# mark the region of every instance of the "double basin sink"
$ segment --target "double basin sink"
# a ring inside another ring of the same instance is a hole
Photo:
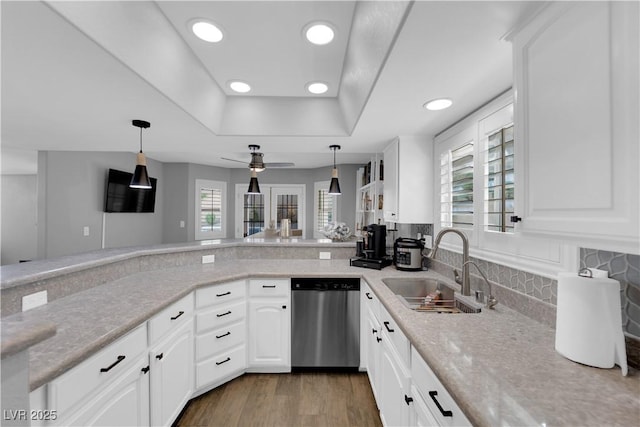
[[[465,297],[458,294],[446,283],[436,279],[424,278],[386,278],[381,281],[410,309],[422,312],[441,313],[479,313],[481,310],[481,305],[476,303],[469,297]]]

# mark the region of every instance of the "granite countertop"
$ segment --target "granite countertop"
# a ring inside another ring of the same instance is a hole
[[[3,322],[52,322],[58,327],[56,335],[32,347],[30,351],[30,387],[32,391],[55,378],[197,287],[251,277],[336,276],[363,277],[473,424],[481,426],[506,425],[636,425],[640,416],[640,374],[631,368],[627,377],[623,377],[619,368],[603,369],[588,367],[569,361],[554,350],[554,330],[499,304],[495,310],[485,310],[481,313],[452,315],[414,312],[406,307],[382,282],[384,277],[421,276],[448,280],[434,272],[401,272],[390,267],[380,271],[351,267],[346,259],[334,260],[252,260],[251,267],[245,262],[227,261],[138,273],[52,302],[32,310],[3,318]]]

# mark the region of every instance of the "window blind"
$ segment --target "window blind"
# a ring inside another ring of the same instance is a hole
[[[470,142],[456,149],[448,151],[442,154],[440,159],[441,185],[441,227],[472,228],[473,222],[473,142]]]
[[[487,140],[487,148],[485,154],[484,174],[485,178],[484,200],[485,210],[485,229],[489,231],[504,232],[513,232],[514,227],[509,218],[514,212],[514,139],[513,124],[490,135]]]

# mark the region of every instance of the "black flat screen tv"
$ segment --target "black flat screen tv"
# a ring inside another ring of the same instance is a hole
[[[129,187],[133,174],[128,172],[121,171],[113,169],[108,169],[105,202],[105,212],[115,213],[126,212],[143,213],[154,212],[157,178],[150,178],[152,187],[151,189],[138,189]]]

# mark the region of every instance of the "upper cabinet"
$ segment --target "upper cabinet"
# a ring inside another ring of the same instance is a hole
[[[553,236],[584,246],[635,253],[639,252],[639,128],[638,124],[639,110],[639,4],[635,2],[559,2],[550,4],[512,37],[514,52],[515,128],[519,167],[517,199],[522,222],[517,226],[520,231]]]
[[[383,207],[384,203],[383,196],[384,172],[384,162],[381,154],[376,154],[366,165],[358,169],[356,177],[357,190],[356,211],[356,230],[359,232],[365,226],[372,224],[380,224],[383,220]]]
[[[424,137],[408,136],[403,136],[395,139],[383,152],[385,171],[384,202],[383,210],[384,214],[384,221],[398,223],[428,224],[433,222],[433,191],[432,178],[433,158],[432,141]]]

